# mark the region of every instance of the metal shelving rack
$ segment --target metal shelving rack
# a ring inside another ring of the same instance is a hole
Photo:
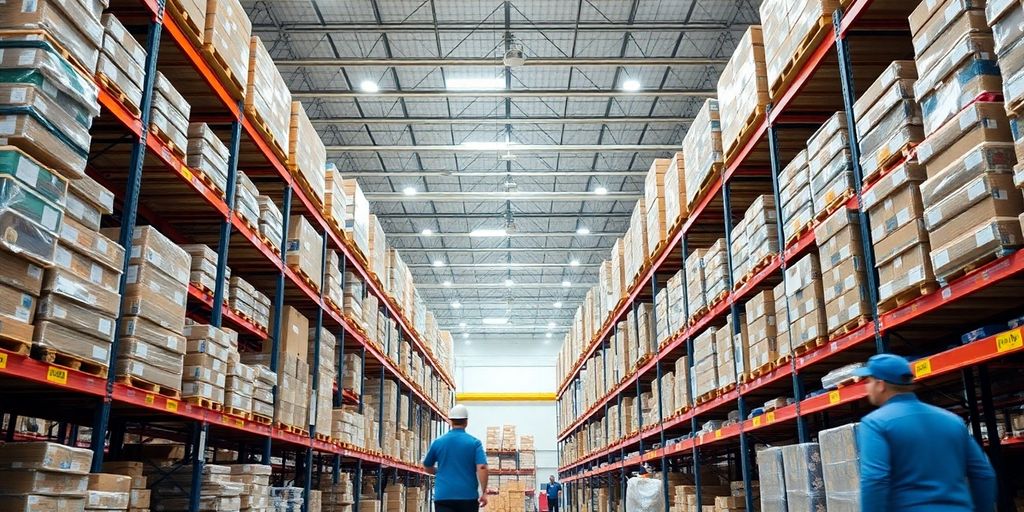
[[[640,424],[636,431],[618,440],[607,439],[608,445],[572,462],[561,460],[567,437],[608,413],[609,406],[622,405],[623,395],[638,396],[661,379],[663,366],[686,354],[693,371],[693,338],[708,327],[724,325],[727,314],[738,331],[740,307],[756,292],[782,282],[785,268],[816,246],[813,229],[782,247],[781,253],[743,285],[731,289],[726,299],[663,343],[652,357],[619,383],[610,382],[607,363],[602,377],[610,392],[581,411],[581,374],[587,361],[619,334],[614,327],[639,302],[651,302],[669,275],[686,267],[682,264],[693,247],[706,247],[719,237],[725,238],[730,262],[732,221],[750,204],[749,187],[733,189],[736,184],[761,183],[761,194],[772,194],[780,209],[778,174],[811,133],[835,111],[846,110],[857,193],[842,207],[860,212],[866,258],[873,255],[866,211],[861,206],[861,173],[853,109],[856,94],[864,89],[890,60],[913,58],[897,44],[881,50],[882,63],[866,58],[873,38],[889,35],[904,38],[907,47],[911,37],[904,21],[915,3],[880,0],[849,0],[834,14],[831,27],[810,54],[746,142],[678,229],[668,233],[669,242],[632,286],[558,387],[558,401],[567,401],[577,420],[559,426],[559,469],[570,511],[581,511],[577,490],[598,511],[596,489],[619,486],[624,497],[627,474],[646,463],[661,471],[687,469],[697,487],[696,502],[701,503],[701,467],[711,460],[728,461],[733,480],[742,480],[747,490],[746,510],[754,510],[752,492],[754,443],[809,441],[820,428],[848,423],[868,411],[861,403],[866,394],[863,383],[805,395],[804,384],[830,370],[888,350],[890,344],[902,352],[923,355],[912,364],[919,382],[927,388],[941,386],[958,388],[964,399],[950,404],[968,416],[977,441],[982,442],[982,424],[991,434],[997,431],[991,373],[1021,368],[1024,346],[1020,327],[960,345],[959,333],[1024,310],[1015,295],[1024,277],[1024,250],[1002,257],[930,293],[882,314],[875,305],[869,322],[760,376],[700,405],[693,403],[692,381],[688,407],[670,417],[658,402],[658,424],[643,426],[639,400],[636,413]],[[985,448],[1001,476],[1000,510],[1012,510],[1000,450],[1020,444],[1018,436],[1002,441],[992,434]],[[781,396],[793,396],[793,404],[748,418],[752,400]],[[741,420],[710,432],[700,432],[699,419],[724,418],[729,410],[739,410]],[[778,227],[780,246],[786,241],[780,214]],[[667,479],[664,491],[666,511],[670,505]],[[870,286],[877,287],[877,278],[868,271]],[[956,316],[954,311],[968,311],[977,316]],[[690,316],[683,287],[684,315]],[[608,508],[613,510],[612,493],[608,493]],[[823,98],[822,90],[836,91]]]
[[[344,354],[358,351],[363,360],[362,376],[374,374],[398,380],[398,395],[409,394],[408,427],[420,432],[426,424],[432,440],[444,432],[445,409],[454,399],[454,380],[441,366],[395,302],[369,272],[348,242],[333,231],[317,206],[302,191],[275,151],[264,141],[238,100],[232,97],[194,43],[165,8],[164,0],[114,0],[108,10],[138,34],[144,33],[147,53],[141,115],[135,116],[115,95],[97,83],[102,112],[94,128],[89,174],[118,196],[119,244],[129,247],[137,217],[142,217],[174,241],[206,243],[218,250],[217,285],[211,297],[193,286],[188,289],[189,317],[218,326],[225,325],[239,331],[241,347],[272,343],[272,369],[276,371],[282,305],[297,306],[316,328],[316,353],[321,327],[336,335],[339,354],[338,378],[345,374]],[[355,512],[358,512],[363,471],[376,472],[379,498],[386,481],[418,482],[428,478],[423,469],[375,452],[330,442],[312,428],[304,435],[117,383],[113,369],[103,378],[0,350],[0,385],[5,391],[0,401],[0,412],[10,415],[5,441],[24,438],[14,431],[19,415],[58,420],[57,435],[44,438],[79,445],[79,425],[92,426],[90,445],[94,452],[93,471],[99,471],[106,456],[117,456],[127,433],[185,441],[196,479],[211,447],[237,450],[241,460],[271,463],[271,457],[295,460],[294,483],[307,491],[329,466],[335,483],[343,467],[354,472]],[[364,294],[378,297],[384,315],[397,321],[400,339],[385,340],[383,350],[374,345],[354,322],[327,307],[321,291],[316,291],[283,262],[289,219],[292,214],[303,215],[324,237],[323,254],[330,248],[339,252],[341,272],[354,271],[364,280]],[[164,71],[193,107],[193,121],[207,122],[230,143],[229,173],[224,198],[192,173],[169,147],[148,132],[156,70]],[[235,175],[240,167],[283,209],[284,235],[276,248],[268,244],[233,212]],[[273,290],[274,313],[268,333],[226,307],[225,275],[230,252],[233,270],[262,290]],[[411,340],[413,348],[452,391],[440,404],[431,399],[440,389],[422,389],[384,354],[403,338]],[[334,405],[363,404],[371,389],[339,389],[337,383],[320,383],[314,378],[312,395],[320,385],[333,385]],[[191,495],[190,511],[198,510],[199,493]],[[318,377],[319,358],[314,353],[310,369]],[[115,336],[110,358],[116,357],[119,336]]]

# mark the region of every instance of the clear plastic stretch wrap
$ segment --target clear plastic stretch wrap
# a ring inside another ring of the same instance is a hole
[[[759,111],[763,111],[769,100],[762,27],[758,25],[750,25],[740,39],[730,59],[719,78],[717,92],[721,108],[721,128],[723,149],[731,149],[737,144],[742,131]]]
[[[290,111],[292,102],[290,90],[262,41],[258,36],[252,36],[250,41],[249,64],[245,107],[259,116],[274,142],[281,148],[287,150],[289,146]]]
[[[12,252],[23,256],[44,266],[51,266],[55,261],[57,241],[56,233],[60,226],[62,211],[60,207],[50,202],[20,181],[9,175],[0,175],[0,227],[5,235],[0,241],[0,246]]]
[[[860,495],[859,448],[857,442],[857,433],[860,423],[853,423],[830,429],[819,431],[819,440],[822,465],[822,473],[825,485],[827,509],[830,512],[861,512]]]
[[[307,183],[319,205],[323,205],[325,198],[325,181],[326,149],[318,133],[310,120],[302,103],[295,100],[291,108],[291,120],[289,136],[289,167],[292,172],[300,175]]]
[[[686,164],[684,172],[687,204],[692,205],[699,199],[698,195],[705,183],[716,168],[721,166],[723,162],[721,126],[719,119],[719,102],[714,99],[706,99],[683,139],[683,151]]]
[[[91,74],[95,70],[103,35],[103,28],[97,16],[85,9],[81,2],[66,0],[62,1],[52,0],[12,0],[0,3],[0,29],[31,30],[43,30],[56,40],[75,60]]]
[[[757,452],[757,460],[760,488],[760,512],[787,512],[786,472],[783,463],[782,447],[770,447]]]
[[[789,512],[823,512],[827,510],[825,500],[825,487],[822,471],[820,448],[817,442],[782,446],[783,463],[785,470],[785,486],[787,498],[787,507]]]
[[[664,501],[662,493],[663,487],[663,483],[660,479],[632,477],[627,480],[626,499],[626,509],[632,512],[664,512]]]

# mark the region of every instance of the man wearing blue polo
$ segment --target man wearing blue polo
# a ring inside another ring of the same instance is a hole
[[[476,512],[487,505],[486,491],[488,478],[487,460],[481,441],[465,432],[468,421],[468,409],[459,403],[450,410],[448,417],[452,429],[432,443],[422,463],[428,473],[435,475],[434,494],[434,503],[436,512]]]
[[[552,474],[549,478],[549,482],[546,488],[547,502],[549,512],[559,512],[559,502],[560,492],[562,488],[562,485],[556,481],[554,476]]]
[[[962,419],[950,412],[920,401],[913,391],[913,374],[907,359],[891,354],[879,354],[870,358],[865,367],[855,370],[855,375],[867,378],[866,388],[870,404],[880,407],[863,418],[858,436],[860,453],[861,507],[862,512],[991,512],[995,510],[996,492],[995,474],[988,459],[971,436]]]

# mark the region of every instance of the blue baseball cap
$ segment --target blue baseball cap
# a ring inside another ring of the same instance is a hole
[[[909,362],[904,358],[900,356],[892,354],[878,354],[870,357],[865,366],[854,370],[851,375],[862,377],[872,377],[890,383],[900,385],[908,385],[913,383],[914,376]]]

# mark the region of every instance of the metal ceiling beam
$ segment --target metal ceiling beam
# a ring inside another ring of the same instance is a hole
[[[345,99],[361,99],[365,100],[407,98],[518,98],[593,97],[603,98],[618,97],[682,97],[713,98],[716,94],[716,90],[706,89],[692,89],[674,90],[656,89],[633,91],[586,89],[573,90],[559,89],[514,89],[512,90],[412,90],[400,91],[390,90],[371,93],[339,90],[293,91],[291,96],[295,99],[318,99],[322,100]]]
[[[408,177],[499,177],[516,176],[533,177],[594,176],[646,176],[648,171],[592,171],[588,170],[572,171],[542,171],[504,172],[499,170],[491,171],[463,171],[459,172],[445,171],[369,171],[365,172],[356,170],[349,171],[345,174],[366,177],[380,177],[385,178]]]
[[[601,236],[622,236],[623,232],[591,232],[585,235],[578,234],[574,231],[533,232],[514,231],[516,232],[509,233],[504,237],[492,237],[495,238],[511,238],[534,237],[578,237]],[[435,232],[427,237],[420,232],[387,232],[387,238],[397,237],[412,238],[425,237],[425,238],[434,237],[471,237],[470,232]]]
[[[581,288],[588,289],[597,285],[596,282],[587,283],[573,282],[568,286],[564,286],[560,283],[517,283],[512,286],[507,286],[503,283],[459,283],[450,287],[439,284],[420,283],[416,285],[417,289],[424,290],[453,289],[507,289],[511,290],[520,289],[562,289]]]
[[[493,124],[497,125],[514,124],[618,124],[669,123],[678,124],[692,122],[692,117],[666,117],[555,117],[513,118],[509,119],[488,117],[447,118],[437,117],[419,117],[411,118],[389,117],[360,118],[356,117],[332,117],[311,119],[312,124],[358,124],[381,125],[434,124],[457,125],[470,125]]]
[[[591,192],[516,192],[512,193],[504,192],[420,192],[414,195],[407,195],[401,192],[389,193],[366,193],[366,199],[372,202],[422,202],[426,201],[441,202],[481,202],[504,201],[610,201],[635,201],[643,197],[643,192],[612,192],[602,195],[595,194]]]
[[[409,213],[394,212],[390,213],[376,213],[377,219],[398,219],[402,220],[413,219],[487,219],[504,218],[504,214],[500,212],[488,213],[472,212],[462,213],[457,212],[435,213]],[[628,218],[632,215],[630,211],[613,211],[611,212],[562,212],[536,213],[514,212],[515,219],[558,219],[567,218],[571,219],[584,218]]]
[[[485,67],[505,67],[501,58],[399,58],[393,59],[364,57],[354,57],[352,58],[319,58],[275,59],[275,65],[294,67],[350,67],[373,66],[396,67],[436,67],[440,66]],[[688,57],[630,57],[626,58],[604,57],[583,57],[567,58],[527,57],[523,67],[629,66],[655,66],[718,65],[727,63],[728,59],[722,58]]]
[[[610,250],[610,247],[578,248],[552,247],[499,247],[447,248],[446,251],[470,254],[475,253],[564,253],[571,251],[576,253],[593,252],[605,252]],[[399,248],[402,252],[409,253],[413,252],[417,253],[424,252],[437,252],[438,249],[419,247],[410,247],[406,248]]]
[[[571,22],[535,20],[512,22],[507,28],[504,22],[486,20],[481,22],[473,21],[440,21],[436,24],[410,21],[377,23],[326,23],[322,24],[306,23],[284,24],[278,25],[267,23],[252,24],[253,32],[321,33],[328,32],[348,32],[365,31],[397,33],[448,31],[489,31],[510,29],[514,31],[573,31],[577,29],[584,31],[604,31],[617,32],[625,30],[637,31],[702,32],[719,32],[730,29],[730,25],[725,23],[703,22],[643,22],[633,23],[611,22],[584,22],[577,25]]]
[[[452,145],[332,145],[326,146],[327,153],[350,152],[410,152],[419,153],[432,152],[455,153],[596,153],[619,152],[675,152],[681,149],[679,144],[568,144],[564,145],[552,144],[548,145],[536,144],[510,144],[503,147],[471,144],[456,144]]]
[[[460,264],[447,264],[441,267],[437,267],[428,263],[426,264],[407,264],[407,268],[426,269],[431,268],[446,269],[499,270],[533,269],[552,268],[561,268],[568,267],[577,268],[600,267],[599,263],[583,263],[573,266],[563,263],[508,263],[486,264],[482,263]],[[445,252],[456,252],[458,251],[449,249]]]

